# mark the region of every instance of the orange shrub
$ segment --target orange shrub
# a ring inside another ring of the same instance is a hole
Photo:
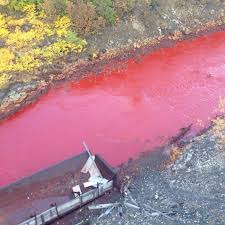
[[[113,7],[114,5],[115,10],[120,17],[124,15],[124,13],[126,13],[132,10],[135,2],[135,0],[114,0]]]
[[[65,12],[66,6],[66,0],[44,0],[43,5],[44,11],[45,9],[46,14],[51,15],[61,15]]]
[[[105,27],[106,22],[105,19],[97,14],[95,7],[91,2],[87,2],[83,0],[78,0],[75,2],[68,2],[66,11],[70,18],[72,22],[73,27],[74,27],[76,32],[81,35],[86,36],[96,32],[101,28]]]

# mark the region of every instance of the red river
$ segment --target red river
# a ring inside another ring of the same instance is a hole
[[[96,77],[90,77],[79,82],[74,82],[50,91],[36,103],[26,108],[21,112],[0,124],[0,186],[8,184],[79,153],[83,151],[82,143],[84,139],[94,153],[99,153],[112,164],[116,165],[138,155],[138,153],[149,150],[167,142],[170,137],[178,133],[179,129],[193,123],[192,135],[209,124],[210,119],[219,113],[218,105],[225,95],[225,32],[219,32],[191,40],[177,43],[174,47],[161,49],[141,58],[140,63],[130,59],[124,71],[115,71],[110,74],[103,73]]]

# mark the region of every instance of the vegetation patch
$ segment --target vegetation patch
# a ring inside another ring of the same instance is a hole
[[[119,0],[0,0],[0,75],[2,80],[1,83],[5,83],[7,79],[5,77],[13,76],[15,81],[15,76],[19,74],[25,74],[29,73],[34,77],[35,72],[46,66],[53,64],[56,59],[63,57],[70,53],[79,53],[83,51],[87,44],[84,37],[96,33],[107,25],[111,25],[115,24],[117,18],[127,11],[131,4],[135,0],[127,0],[123,1]],[[6,85],[1,85],[0,88],[4,86]]]
[[[116,20],[116,13],[113,7],[113,1],[111,0],[91,0],[91,1],[94,5],[95,6],[96,6],[97,13],[101,16],[105,18],[109,24],[114,24]]]
[[[0,5],[8,9],[20,10],[16,14],[2,13],[0,15],[0,59],[1,57],[0,66],[0,71],[1,77],[5,77],[6,75],[13,74],[20,72],[32,72],[44,65],[48,65],[53,63],[54,59],[61,57],[71,52],[78,53],[84,50],[87,43],[84,39],[79,38],[71,28],[72,27],[70,18],[64,15],[59,15],[52,19],[48,18],[43,9],[38,9],[36,4],[40,1],[35,0],[29,1],[28,0],[20,1],[15,0],[10,2],[1,0]],[[27,4],[31,2],[33,4]]]
[[[90,2],[86,2],[82,0],[81,0],[74,2],[70,2],[68,3],[66,11],[72,22],[73,26],[73,27],[78,33],[79,34],[83,36],[87,36],[92,34],[96,32],[102,28],[106,26],[106,21],[104,17],[98,15],[96,9],[96,7]]]

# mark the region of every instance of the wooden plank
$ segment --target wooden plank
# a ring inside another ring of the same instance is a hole
[[[60,216],[63,216],[71,211],[76,209],[83,205],[84,205],[102,195],[113,188],[113,181],[110,181],[105,184],[101,185],[97,188],[85,193],[78,197],[58,206],[51,207],[51,208],[43,212],[35,217],[33,217],[19,224],[20,225],[42,225],[50,222],[56,219]]]

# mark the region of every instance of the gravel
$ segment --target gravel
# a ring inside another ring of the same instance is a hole
[[[120,202],[121,208],[116,207],[107,215],[98,218],[106,209],[91,211],[84,209],[78,214],[74,214],[59,224],[75,224],[82,221],[82,217],[85,222],[80,224],[103,225],[112,225],[116,224],[125,225],[135,225],[140,224],[145,225],[176,225],[191,225],[195,224],[202,225],[225,225],[225,146],[218,146],[219,141],[214,132],[213,127],[203,134],[193,139],[186,145],[180,149],[181,153],[179,157],[173,162],[169,161],[169,155],[165,155],[165,151],[162,149],[153,153],[146,153],[137,160],[132,161],[125,165],[121,171],[119,177],[120,187],[124,187],[123,183],[129,184],[128,194],[121,194],[116,190],[112,193],[94,202],[93,204]],[[128,202],[133,205],[127,205],[123,202]],[[219,130],[224,132],[225,128]],[[130,207],[135,205],[139,207]]]

